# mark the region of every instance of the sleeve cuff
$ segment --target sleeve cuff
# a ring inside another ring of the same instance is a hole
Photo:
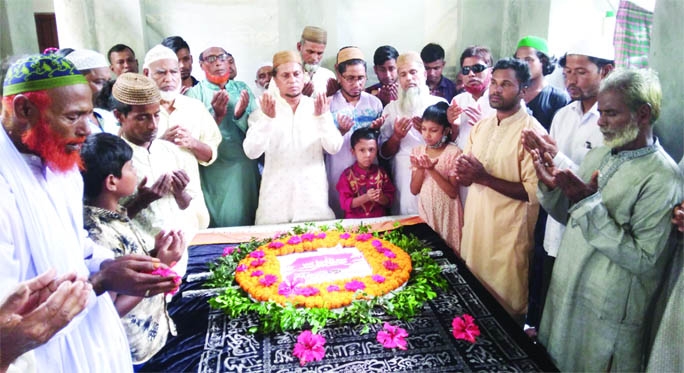
[[[599,191],[585,198],[569,208],[568,214],[574,218],[573,226],[577,224],[576,220],[581,217],[587,214],[596,207],[602,203],[602,197]]]

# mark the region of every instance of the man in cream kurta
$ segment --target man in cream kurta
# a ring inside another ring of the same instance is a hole
[[[517,321],[521,321],[526,311],[528,290],[528,259],[533,243],[533,232],[537,217],[538,205],[536,196],[537,180],[531,155],[524,150],[521,141],[521,130],[529,128],[544,132],[543,128],[526,110],[520,103],[529,74],[528,66],[523,62],[512,59],[502,59],[494,66],[490,88],[490,105],[497,110],[496,115],[481,120],[472,129],[464,153],[459,159],[456,170],[459,181],[466,185],[471,185],[465,206],[461,248],[461,255],[470,269],[501,304]]]
[[[334,219],[334,214],[328,203],[328,185],[324,161],[324,151],[333,154],[338,153],[343,141],[342,136],[335,126],[328,108],[329,103],[327,97],[320,95],[315,100],[302,95],[303,75],[301,60],[296,52],[284,51],[276,54],[273,59],[274,77],[267,92],[262,96],[261,107],[249,117],[249,129],[242,146],[248,158],[255,159],[265,153],[265,163],[256,214],[256,224],[269,224]]]

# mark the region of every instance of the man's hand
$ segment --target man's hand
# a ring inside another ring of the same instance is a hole
[[[330,78],[327,83],[326,86],[326,96],[331,96],[335,94],[340,88],[340,86],[336,79],[332,78]]]
[[[338,125],[340,133],[344,135],[351,129],[354,123],[352,119],[348,116],[341,113],[338,113],[337,118]]]
[[[398,83],[387,85],[383,85],[379,88],[376,96],[380,99],[384,107],[390,102],[396,100],[398,97]]]
[[[394,130],[393,136],[395,136],[399,139],[403,139],[407,134],[411,128],[412,124],[411,118],[407,117],[401,117],[396,119],[393,130]]]
[[[386,118],[386,115],[382,115],[371,122],[370,128],[376,130],[380,129],[384,123]]]
[[[217,124],[219,124],[226,115],[227,113],[227,108],[229,100],[229,96],[228,92],[224,89],[220,89],[220,90],[216,92],[213,96],[211,101],[211,105],[214,111],[214,117]]]
[[[185,190],[190,181],[189,177],[185,171],[181,169],[173,171],[171,175],[172,181],[171,179],[172,191],[175,199],[180,209],[183,210],[188,207],[192,199],[192,198]]]
[[[170,128],[162,135],[162,139],[169,141],[183,148],[187,149],[191,149],[195,147],[197,140],[193,137],[188,129],[179,125],[175,125]]]
[[[159,259],[163,263],[169,266],[173,266],[181,257],[185,249],[185,239],[181,230],[171,230],[167,232],[161,230],[155,237],[155,257]]]
[[[413,127],[414,128],[420,133],[422,129],[422,118],[418,116],[413,116],[415,117],[411,118],[411,123]]]
[[[530,152],[533,158],[533,162],[538,179],[543,183],[550,189],[555,189],[557,185],[556,180],[554,175],[556,170],[552,159],[550,154],[546,153],[540,154],[539,150],[533,148]]]
[[[597,192],[598,188],[598,183],[599,171],[597,170],[593,172],[590,182],[586,184],[576,175],[569,169],[563,170],[555,170],[554,175],[557,186],[561,189],[571,203],[574,204]]]
[[[269,117],[273,119],[276,115],[276,111],[275,106],[276,104],[275,99],[269,92],[265,92],[262,96],[260,102],[261,109],[264,114]]]
[[[19,356],[45,343],[86,307],[91,289],[90,285],[82,279],[76,279],[76,274],[70,274],[62,277],[63,281],[54,280],[55,270],[50,270],[40,275],[21,283],[0,305],[0,353],[0,371],[4,371]],[[75,280],[64,280],[71,277]],[[50,290],[51,285],[57,286]]]
[[[249,95],[247,91],[243,89],[240,93],[240,97],[236,105],[235,106],[234,115],[235,119],[240,119],[244,114],[249,104]]]
[[[303,95],[311,97],[314,91],[314,87],[312,82],[310,81],[303,85],[302,92]]]
[[[100,267],[100,271],[90,277],[90,282],[97,295],[101,294],[105,291],[113,291],[117,293],[129,295],[146,297],[171,291],[177,287],[175,276],[164,277],[149,273],[158,268],[168,268],[166,264],[161,263],[159,259],[144,255],[134,254],[130,254],[104,261]]]
[[[467,107],[464,111],[468,118],[468,124],[472,126],[473,126],[481,119],[482,115],[481,109],[479,104],[474,105],[476,106],[471,106]]]
[[[675,225],[680,232],[684,232],[684,202],[683,202],[679,205],[675,206],[673,213],[672,223]]]
[[[146,206],[155,201],[161,198],[170,192],[172,187],[172,179],[171,175],[167,174],[162,174],[157,180],[150,188],[145,185],[147,182],[147,177],[144,177],[139,184],[137,190],[137,196],[138,200],[142,202]]]
[[[314,107],[315,107],[314,115],[316,116],[320,116],[324,114],[329,111],[330,102],[328,97],[324,94],[318,94],[316,98],[315,99]]]
[[[464,110],[457,104],[455,97],[454,97],[449,105],[448,109],[447,110],[447,117],[448,121],[452,126],[454,125],[459,126],[460,124],[459,119]]]
[[[541,134],[532,129],[523,129],[522,132],[521,138],[524,149],[531,153],[532,149],[536,149],[541,155],[545,154],[549,154],[552,160],[557,155],[558,149],[556,141],[547,134]]]
[[[481,183],[489,175],[479,160],[473,154],[462,154],[457,158],[456,169],[454,175],[462,186],[468,186],[474,183]]]

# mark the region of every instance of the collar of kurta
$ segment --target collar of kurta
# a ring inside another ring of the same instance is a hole
[[[524,117],[530,115],[527,113],[527,109],[525,105],[521,105],[520,109],[514,114],[500,121],[499,122],[497,117],[498,125],[502,125],[507,124],[510,122],[515,122],[520,120]]]
[[[217,85],[205,79],[201,82],[204,84],[206,84],[207,87],[214,91],[218,91],[221,90],[220,86]],[[225,89],[227,90],[228,86],[232,84],[234,84],[234,80],[230,79],[232,80],[227,81],[224,88]]]
[[[358,176],[363,175],[371,175],[377,173],[378,169],[377,165],[373,164],[368,168],[370,169],[365,169],[361,168],[358,164],[358,162],[355,162],[352,166],[352,172]]]

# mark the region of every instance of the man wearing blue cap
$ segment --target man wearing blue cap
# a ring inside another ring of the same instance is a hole
[[[3,87],[2,129],[0,136],[0,192],[3,197],[0,202],[0,262],[4,264],[0,276],[0,299],[19,283],[55,268],[58,277],[50,291],[56,290],[60,282],[89,280],[84,287],[89,294],[86,307],[60,332],[48,340],[49,336],[35,336],[34,343],[28,343],[22,352],[48,341],[33,350],[37,369],[70,372],[123,372],[133,370],[125,333],[111,299],[105,292],[110,290],[130,295],[147,296],[169,291],[176,287],[173,278],[149,274],[156,268],[166,267],[154,258],[129,255],[113,259],[110,251],[96,245],[85,237],[83,226],[83,184],[79,171],[81,146],[89,132],[87,119],[92,113],[92,94],[86,80],[71,62],[54,55],[32,55],[16,62],[9,68]],[[3,354],[9,343],[16,344],[21,341],[4,339],[6,335],[0,333]],[[0,369],[10,363],[0,353]],[[3,319],[0,323],[3,332],[5,324]],[[25,339],[31,339],[31,335],[24,334]]]

